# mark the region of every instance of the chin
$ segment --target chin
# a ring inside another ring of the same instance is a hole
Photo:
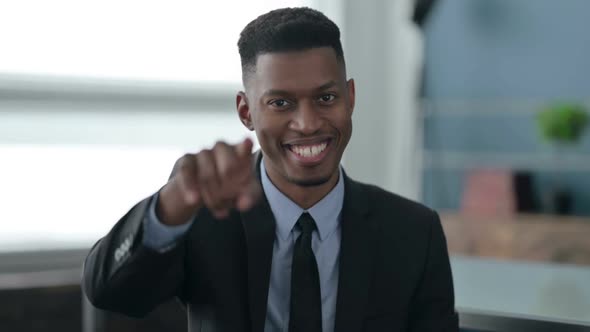
[[[339,172],[339,168],[337,167],[332,171],[328,171],[325,169],[322,170],[316,169],[315,172],[308,169],[301,172],[296,172],[288,173],[287,179],[292,183],[299,186],[304,187],[311,187],[320,186],[325,184],[338,177]]]
[[[320,186],[330,181],[331,176],[327,176],[327,177],[316,178],[304,179],[291,179],[291,182],[299,186],[305,187],[309,187]]]

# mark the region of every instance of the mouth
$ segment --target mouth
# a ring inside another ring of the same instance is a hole
[[[311,166],[319,164],[326,156],[331,148],[332,138],[326,138],[322,139],[318,139],[311,141],[305,141],[289,143],[284,145],[288,151],[290,156],[296,161],[301,164],[305,166]]]

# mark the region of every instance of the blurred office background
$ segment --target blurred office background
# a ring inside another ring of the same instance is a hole
[[[167,303],[141,321],[95,310],[84,299],[79,288],[81,264],[87,251],[134,203],[158,190],[165,182],[175,160],[184,153],[208,147],[221,138],[232,143],[252,134],[243,128],[234,112],[234,93],[241,88],[239,57],[236,44],[240,30],[253,18],[273,8],[304,5],[322,10],[341,27],[349,76],[356,79],[357,93],[353,138],[344,157],[343,166],[354,177],[427,204],[440,213],[452,257],[457,305],[464,331],[590,331],[590,134],[582,130],[590,105],[590,36],[585,32],[590,5],[587,0],[446,0],[356,1],[352,0],[144,1],[5,0],[0,3],[0,331],[142,331],[185,330],[185,315],[176,303]]]

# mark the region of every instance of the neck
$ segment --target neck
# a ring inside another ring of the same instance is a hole
[[[338,181],[339,175],[336,171],[335,175],[330,178],[330,180],[323,184],[315,186],[301,186],[293,183],[289,183],[289,186],[283,186],[287,188],[277,187],[277,188],[302,208],[305,209],[309,209],[325,197],[336,185]]]

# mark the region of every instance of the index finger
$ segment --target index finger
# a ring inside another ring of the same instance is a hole
[[[253,144],[252,140],[250,138],[246,138],[240,143],[236,146],[236,152],[239,158],[248,158],[250,157],[252,152]]]

